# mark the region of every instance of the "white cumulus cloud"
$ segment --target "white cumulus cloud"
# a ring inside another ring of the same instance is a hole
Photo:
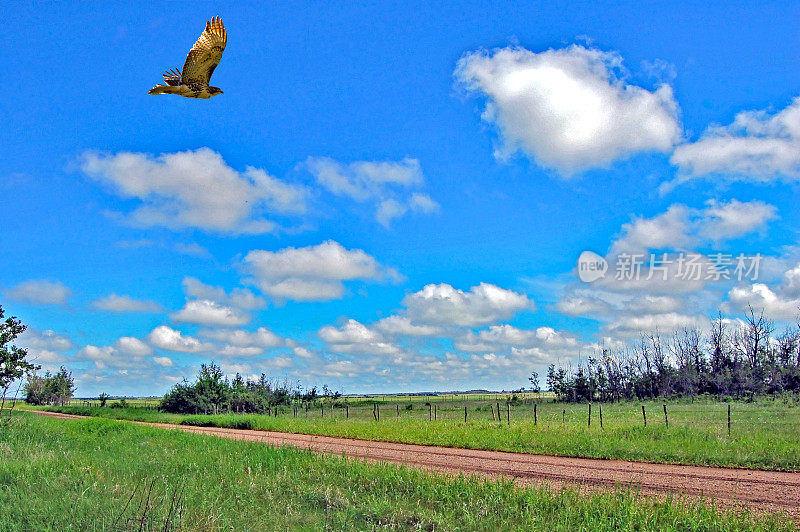
[[[30,280],[21,283],[10,289],[5,291],[5,296],[12,300],[35,305],[56,305],[66,303],[72,291],[60,281],[38,280]]]
[[[97,309],[117,313],[132,313],[136,312],[153,313],[161,312],[163,308],[161,305],[153,301],[136,299],[126,295],[119,295],[112,293],[110,295],[92,302],[92,306]]]
[[[763,311],[769,319],[782,320],[797,320],[800,316],[800,297],[795,297],[775,291],[764,283],[754,283],[746,286],[739,286],[732,288],[728,294],[728,301],[722,307],[728,312],[745,311],[751,306],[756,312]]]
[[[247,310],[254,310],[266,307],[266,301],[261,297],[257,296],[247,289],[241,288],[235,288],[229,294],[221,287],[208,285],[193,277],[185,277],[182,283],[185,294],[189,297],[206,300],[210,300],[223,305],[228,305]]]
[[[116,154],[84,153],[81,159],[81,170],[89,177],[112,186],[114,191],[122,198],[139,200],[140,205],[127,216],[134,223],[144,226],[161,226],[173,229],[196,228],[210,232],[226,234],[260,234],[277,231],[278,224],[264,216],[265,212],[280,214],[301,214],[307,210],[307,191],[302,187],[281,181],[258,168],[249,167],[243,172],[236,171],[225,163],[221,155],[208,148],[198,150],[164,154],[157,156],[141,153],[120,152]]]
[[[488,283],[482,283],[466,292],[443,283],[441,284],[429,284],[420,291],[406,296],[403,300],[409,318],[420,323],[465,326],[477,326],[490,324],[497,321],[509,318],[520,311],[533,308],[533,302],[526,295],[507,290]]]
[[[189,336],[185,336],[179,331],[171,328],[165,325],[161,325],[152,330],[147,338],[148,342],[155,347],[169,351],[187,353],[197,353],[212,350],[214,345],[204,343],[193,337]]]
[[[298,301],[321,301],[340,298],[344,293],[343,281],[362,279],[378,279],[388,276],[397,278],[397,273],[381,266],[375,258],[361,250],[348,250],[335,241],[329,240],[318,245],[299,248],[290,247],[277,251],[253,250],[246,255],[243,262],[245,271],[252,275],[252,280],[261,291],[277,299],[286,299]]]
[[[190,323],[206,325],[230,326],[232,327],[243,325],[250,322],[250,315],[244,311],[221,305],[214,301],[202,299],[188,301],[180,311],[174,313],[170,316],[173,321],[183,323]]]
[[[423,186],[425,181],[419,160],[406,158],[401,161],[359,161],[346,164],[324,157],[308,157],[304,166],[316,179],[318,183],[334,195],[347,197],[357,202],[372,202],[376,203],[375,218],[384,227],[389,228],[394,220],[410,212],[430,214],[440,210],[439,204],[428,195],[420,192],[410,192]]]
[[[709,176],[730,180],[765,182],[779,179],[800,180],[800,96],[786,108],[772,115],[765,111],[745,111],[738,114],[729,126],[710,126],[697,141],[677,146],[670,161],[678,167],[681,175],[674,181],[665,184],[664,190],[682,182]]]
[[[615,161],[643,151],[669,152],[681,136],[678,106],[670,86],[665,84],[652,91],[627,83],[620,74],[622,60],[620,54],[575,45],[565,48],[537,53],[518,47],[468,53],[459,62],[454,76],[469,89],[484,94],[488,101],[483,116],[486,122],[496,125],[502,137],[502,144],[495,153],[500,158],[505,158],[520,149],[542,166],[555,169],[567,176],[595,167],[605,167]]]

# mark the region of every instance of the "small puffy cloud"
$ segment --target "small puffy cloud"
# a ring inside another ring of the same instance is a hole
[[[319,337],[323,340],[329,343],[368,343],[380,341],[382,339],[380,335],[366,326],[355,320],[349,318],[340,329],[330,325],[322,327],[318,332]]]
[[[413,193],[408,203],[410,209],[415,212],[430,213],[438,212],[441,206],[428,195],[421,193]]]
[[[112,186],[115,192],[122,198],[139,200],[141,205],[128,215],[130,221],[143,226],[161,226],[173,229],[195,228],[220,234],[259,234],[273,232],[279,228],[277,223],[263,216],[264,212],[280,214],[300,214],[306,211],[307,191],[302,187],[281,181],[258,168],[248,167],[241,173],[228,166],[219,154],[208,148],[153,156],[142,153],[121,152],[116,154],[84,153],[81,159],[81,170],[92,179]]]
[[[196,278],[190,277],[185,277],[182,284],[186,296],[199,299],[210,300],[223,305],[228,305],[247,310],[254,310],[266,307],[266,301],[261,297],[257,296],[247,289],[241,288],[235,288],[229,294],[221,287],[206,285]]]
[[[151,347],[135,337],[121,337],[115,342],[114,347],[117,352],[135,357],[144,357],[154,353]]]
[[[440,205],[432,199],[426,194],[416,193],[411,196],[409,201],[405,203],[390,198],[379,203],[376,210],[376,220],[385,227],[389,228],[394,220],[404,215],[408,212],[432,213],[440,211]]]
[[[598,298],[590,296],[570,295],[557,302],[556,309],[563,314],[574,317],[583,315],[602,314],[609,312],[611,310],[609,304]]]
[[[379,203],[376,212],[376,220],[382,225],[387,228],[390,227],[393,220],[402,216],[407,210],[406,206],[393,199],[388,199]]]
[[[388,276],[397,276],[396,272],[384,268],[371,256],[361,250],[347,250],[337,242],[329,240],[318,245],[301,248],[286,248],[275,252],[260,250],[250,251],[244,258],[244,270],[252,276],[252,280],[261,291],[277,299],[286,299],[298,301],[320,301],[341,298],[344,293],[343,281],[362,279],[378,279]]]
[[[250,319],[249,314],[240,310],[224,306],[210,300],[201,299],[188,301],[180,311],[171,314],[171,319],[176,322],[235,327],[249,323]]]
[[[502,145],[496,152],[496,157],[505,158],[520,149],[542,166],[555,169],[566,176],[592,168],[608,166],[613,162],[643,151],[668,152],[681,137],[678,106],[670,86],[663,84],[653,92],[628,83],[620,76],[622,61],[620,54],[574,45],[566,48],[537,53],[518,47],[468,53],[458,63],[455,76],[467,89],[483,94],[488,99],[482,119],[497,127],[502,137]]]
[[[176,243],[174,247],[175,251],[181,254],[186,255],[202,258],[206,258],[211,256],[210,252],[206,248],[195,243]]]
[[[439,204],[426,194],[418,192],[408,193],[413,189],[423,186],[425,180],[418,160],[409,158],[398,161],[361,161],[345,164],[323,157],[317,158],[311,157],[306,160],[304,167],[316,178],[318,183],[334,195],[347,197],[358,202],[374,202],[376,206],[375,216],[377,221],[386,228],[390,227],[392,221],[410,212],[431,214],[439,211]]]
[[[670,161],[679,168],[680,175],[676,180],[665,184],[663,189],[667,190],[677,184],[698,178],[709,177],[756,182],[765,182],[781,179],[797,181],[800,177],[800,96],[785,108],[772,116],[765,111],[747,111],[737,114],[732,124],[725,126],[712,126],[695,142],[677,146]]]
[[[10,289],[5,291],[5,296],[12,300],[35,305],[56,305],[66,303],[72,291],[60,281],[38,280],[30,280],[21,283]]]
[[[674,312],[669,313],[624,315],[619,317],[606,327],[609,332],[620,337],[636,337],[643,333],[670,333],[685,328],[707,328],[708,319],[702,316],[696,316],[686,315]]]
[[[92,361],[97,369],[105,369],[110,367],[121,368],[131,367],[141,365],[145,357],[153,354],[153,349],[148,345],[136,338],[130,337],[120,337],[113,345],[109,346],[100,347],[92,345],[87,345],[79,351],[76,355],[78,359]]]
[[[497,321],[509,318],[520,311],[533,308],[533,302],[526,295],[507,290],[488,283],[482,283],[466,292],[443,283],[443,284],[429,284],[420,291],[406,296],[403,300],[409,318],[419,323],[464,326],[470,327],[490,324]]]
[[[71,340],[65,335],[57,333],[51,330],[38,331],[28,327],[18,338],[18,342],[21,347],[32,350],[67,351],[73,348]]]
[[[710,199],[702,209],[693,209],[681,204],[673,204],[666,211],[651,218],[638,217],[622,226],[621,235],[612,245],[609,254],[615,256],[624,253],[640,253],[650,250],[675,249],[686,249],[702,243],[716,243],[737,238],[766,228],[768,222],[777,217],[777,210],[775,206],[756,200],[744,203],[732,198],[728,203]]]
[[[326,157],[317,158],[311,157],[306,160],[305,166],[315,177],[319,183],[333,194],[349,197],[357,201],[365,201],[370,199],[382,197],[385,193],[386,187],[392,185],[409,188],[424,184],[424,177],[418,160],[407,158],[400,162],[386,161],[373,162],[369,161],[361,161],[348,164],[343,164]]]
[[[291,342],[273,333],[264,327],[260,327],[255,331],[248,331],[240,329],[222,329],[204,330],[199,333],[204,337],[209,338],[225,344],[219,353],[225,356],[252,356],[261,354],[268,348],[283,347],[289,345]]]
[[[155,313],[160,312],[164,309],[161,305],[153,301],[136,299],[125,295],[118,295],[113,293],[108,296],[94,301],[92,305],[95,309],[117,313],[132,313],[136,312]]]
[[[316,357],[315,353],[308,349],[300,346],[296,346],[292,348],[292,353],[296,356],[308,360],[313,359]]]
[[[39,331],[28,327],[18,338],[17,343],[18,346],[27,350],[31,361],[38,364],[49,363],[59,363],[65,360],[65,352],[71,350],[74,346],[71,340],[65,335],[57,333],[51,330],[47,330]]]
[[[520,329],[507,324],[493,326],[476,334],[472,332],[467,333],[462,339],[456,340],[455,347],[461,351],[476,352],[498,351],[507,346],[524,347],[535,347],[552,350],[577,347],[579,343],[577,339],[567,333],[557,331],[553,328],[544,326],[533,330]]]
[[[723,309],[729,313],[740,311],[745,312],[750,306],[757,311],[762,311],[769,319],[782,320],[794,320],[800,317],[800,297],[794,297],[777,293],[764,283],[754,283],[746,286],[739,286],[732,288],[728,294],[728,301],[723,304]]]
[[[618,255],[624,253],[639,253],[652,249],[685,249],[696,243],[695,239],[690,233],[690,209],[684,205],[677,204],[669,207],[667,211],[651,218],[635,218],[632,222],[622,225],[622,236],[611,246],[610,255]]]
[[[800,262],[798,264],[786,272],[784,276],[784,281],[782,287],[784,293],[790,296],[796,297],[800,297]]]
[[[648,314],[676,312],[684,307],[682,301],[678,298],[662,295],[653,295],[643,294],[633,298],[624,306],[629,310]]]
[[[264,350],[263,348],[254,346],[250,347],[244,347],[229,345],[225,345],[218,352],[221,356],[238,357],[242,357],[255,356],[263,354]]]
[[[349,319],[339,328],[330,325],[322,327],[318,332],[318,336],[329,345],[330,349],[338,353],[384,355],[399,355],[403,351],[397,346],[384,340],[381,334],[353,319]]]
[[[718,241],[736,238],[765,228],[768,222],[777,217],[777,207],[760,201],[742,202],[733,199],[727,203],[721,203],[714,200],[709,201],[703,213],[704,219],[699,231],[700,235],[711,241]]]
[[[157,348],[173,352],[192,353],[206,352],[214,348],[211,344],[204,343],[193,337],[189,336],[185,336],[179,331],[171,328],[165,325],[157,326],[148,336],[147,339],[150,344]]]
[[[272,358],[266,361],[267,366],[275,370],[280,370],[289,368],[295,365],[294,360],[290,357],[285,355],[281,355]]]
[[[153,361],[157,364],[162,367],[170,367],[174,366],[173,360],[168,357],[164,357],[158,356],[157,357],[153,357]]]
[[[92,361],[98,369],[105,369],[110,365],[116,365],[114,359],[114,352],[113,347],[110,346],[100,347],[92,345],[87,345],[77,352],[77,358]]]
[[[377,331],[390,336],[416,336],[423,337],[436,336],[442,334],[442,328],[436,326],[416,324],[411,321],[408,317],[399,315],[392,315],[377,321],[373,326]]]

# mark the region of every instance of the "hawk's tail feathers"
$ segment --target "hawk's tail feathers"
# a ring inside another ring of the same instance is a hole
[[[148,91],[148,95],[153,95],[168,94],[172,91],[169,91],[170,87],[166,85],[164,85],[158,84]]]

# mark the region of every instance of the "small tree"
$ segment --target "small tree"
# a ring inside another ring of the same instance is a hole
[[[539,376],[537,372],[536,371],[532,371],[530,377],[527,379],[530,381],[531,385],[532,391],[536,393],[540,392]]]
[[[109,395],[104,392],[103,392],[99,394],[98,398],[101,407],[105,407],[108,399]]]
[[[40,368],[26,360],[28,354],[26,350],[11,344],[26,328],[16,317],[9,317],[3,321],[4,311],[0,305],[0,394],[0,422],[3,418],[3,409],[5,405],[7,393],[11,386],[27,374]],[[16,393],[8,417],[8,421],[16,403]]]

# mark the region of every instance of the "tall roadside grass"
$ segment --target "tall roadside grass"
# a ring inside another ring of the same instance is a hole
[[[374,440],[569,456],[671,463],[741,467],[793,471],[800,470],[800,410],[793,403],[770,402],[736,403],[733,407],[733,426],[730,435],[727,430],[727,404],[669,404],[670,424],[666,426],[662,403],[647,403],[648,424],[644,427],[640,403],[603,405],[604,423],[600,428],[599,405],[594,405],[592,425],[588,424],[588,405],[565,405],[550,403],[538,405],[536,422],[530,405],[512,407],[512,422],[492,420],[488,405],[472,405],[468,407],[468,421],[464,422],[463,405],[443,404],[437,407],[437,421],[428,421],[429,409],[409,411],[385,404],[380,421],[375,421],[371,410],[351,408],[347,419],[343,409],[328,409],[324,418],[318,410],[307,417],[302,410],[297,418],[289,408],[278,416],[228,414],[189,416],[168,414],[140,408],[59,407],[53,410],[75,414],[122,419],[326,435]]]
[[[287,448],[282,449],[93,418],[68,422],[22,413],[0,435],[0,530],[262,530],[708,530],[792,530],[792,523],[777,517],[757,517],[676,500],[654,502],[627,491],[588,496],[567,490],[522,489],[508,482],[444,477],[394,466],[369,464]]]

